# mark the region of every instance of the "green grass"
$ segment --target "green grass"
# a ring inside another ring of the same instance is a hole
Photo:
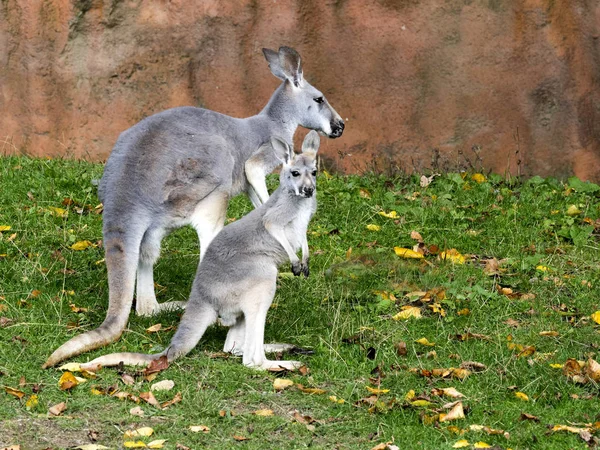
[[[298,357],[305,361],[311,373],[281,375],[305,386],[325,389],[326,395],[309,395],[293,387],[277,393],[272,386],[277,374],[257,372],[243,367],[239,358],[217,359],[227,330],[213,326],[194,351],[159,374],[156,380],[173,379],[176,389],[156,396],[162,402],[181,392],[183,401],[163,411],[142,402],[145,418],[128,414],[135,403],[106,395],[91,395],[91,388],[113,386],[136,395],[149,390],[150,383],[137,376],[135,386],[123,385],[117,370],[102,370],[97,378],[65,392],[58,389],[60,371],[39,369],[49,354],[72,336],[98,325],[104,317],[107,299],[107,281],[101,246],[75,252],[69,246],[81,240],[100,241],[102,216],[93,210],[99,202],[91,180],[101,177],[102,166],[83,162],[2,157],[0,161],[0,224],[12,227],[0,234],[0,317],[10,320],[0,327],[0,384],[24,391],[22,400],[0,391],[0,447],[19,443],[23,449],[63,448],[92,442],[89,433],[95,432],[99,444],[121,449],[125,430],[149,425],[155,432],[151,439],[168,439],[165,448],[175,449],[177,443],[193,448],[369,448],[391,440],[401,448],[447,449],[460,439],[514,449],[588,448],[577,434],[549,431],[554,424],[583,426],[600,420],[597,385],[575,383],[549,364],[597,357],[599,328],[589,316],[600,308],[600,252],[594,223],[600,215],[596,185],[537,178],[523,182],[491,176],[482,184],[456,174],[443,175],[422,189],[418,177],[318,177],[319,208],[310,226],[311,275],[308,279],[282,277],[266,327],[267,342],[289,342],[314,350],[314,355]],[[160,301],[187,299],[199,255],[195,231],[184,228],[167,237],[155,271]],[[173,330],[149,334],[144,330],[157,322],[164,327],[177,326],[179,313],[165,313],[149,320],[131,315],[128,329],[116,344],[76,358],[81,362],[111,351],[157,351],[169,343]],[[457,250],[468,258],[466,264],[453,264],[432,254],[421,260],[396,257],[393,247],[413,247],[412,230],[420,232],[427,246]],[[446,292],[438,300],[445,311],[445,318],[417,300],[411,304],[421,307],[423,318],[399,322],[391,318],[412,301],[406,293],[436,289]],[[450,400],[431,395],[432,388],[454,387],[464,394],[465,419],[427,424]],[[462,380],[423,377],[420,369],[459,367],[465,361],[477,361],[487,368]],[[458,435],[450,425],[466,431],[472,423],[510,432],[510,438],[471,431]],[[238,196],[231,205],[228,217],[240,217],[251,209],[246,199]],[[360,401],[370,395],[365,386],[389,389],[372,408]],[[486,275],[482,261],[493,257],[503,261],[501,275]],[[404,399],[409,390],[432,401],[429,406],[417,407]],[[518,350],[509,348],[510,342],[535,347],[535,354],[520,358]],[[61,417],[48,418],[48,408],[63,401],[68,407]],[[316,420],[309,426],[292,420],[295,410]],[[469,332],[486,335],[489,339],[458,340],[455,336]],[[208,434],[189,432],[190,424],[211,427]],[[28,409],[25,402],[36,389],[39,403]],[[259,409],[272,409],[275,415],[262,418],[251,413]],[[539,422],[519,420],[522,411],[539,417]],[[405,341],[408,354],[399,356],[394,346]],[[436,345],[428,348],[414,342],[424,336]],[[382,217],[378,211],[397,211],[397,219]],[[513,289],[513,299],[498,292],[498,287]],[[540,331],[558,331],[558,337],[539,336]],[[529,402],[514,397],[517,390],[529,396]],[[332,394],[346,402],[340,405],[328,399]],[[367,224],[380,225],[380,231],[367,231]],[[573,204],[581,213],[566,214]],[[73,312],[70,303],[87,311]],[[237,443],[233,435],[249,438]]]

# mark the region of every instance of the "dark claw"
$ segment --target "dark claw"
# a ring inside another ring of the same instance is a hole
[[[292,273],[296,276],[300,276],[300,274],[304,272],[303,265],[299,262],[295,262],[297,263],[293,263],[291,269],[292,269]]]
[[[304,276],[308,278],[310,273],[308,260],[306,263],[302,264],[302,272],[304,275]]]

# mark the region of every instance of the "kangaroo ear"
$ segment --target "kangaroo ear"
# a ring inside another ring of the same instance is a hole
[[[279,54],[271,49],[263,48],[262,50],[264,55],[266,59],[269,64],[269,67],[273,75],[274,75],[283,81],[287,79],[286,75],[280,63]]]
[[[318,151],[320,144],[320,139],[319,135],[315,130],[311,130],[306,136],[303,142],[302,147],[302,151],[303,153],[307,152],[311,152],[315,153]]]
[[[284,164],[289,164],[291,160],[293,155],[293,151],[287,143],[281,139],[273,136],[270,141],[273,148],[275,152],[275,156]]]
[[[299,87],[303,80],[303,74],[301,58],[299,54],[293,49],[289,47],[284,46],[279,48],[279,56],[280,64],[287,78],[295,87]]]

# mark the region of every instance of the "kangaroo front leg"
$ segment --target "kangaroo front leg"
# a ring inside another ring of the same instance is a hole
[[[309,269],[309,250],[306,233],[305,235],[304,233],[302,244],[302,251],[301,270],[305,277],[308,277],[310,272]]]
[[[273,238],[279,242],[285,250],[292,265],[292,271],[294,275],[299,276],[302,272],[301,263],[299,259],[291,245],[288,240],[283,227],[274,224],[269,222],[264,223],[265,228]]]

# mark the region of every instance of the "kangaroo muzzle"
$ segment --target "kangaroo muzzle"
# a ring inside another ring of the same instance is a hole
[[[329,138],[334,138],[334,139],[339,137],[342,136],[345,126],[344,122],[341,118],[336,120],[332,120],[330,123],[331,129],[332,130],[330,136],[329,134]]]
[[[300,190],[301,195],[307,198],[309,198],[313,196],[315,190],[314,187],[303,186]]]

